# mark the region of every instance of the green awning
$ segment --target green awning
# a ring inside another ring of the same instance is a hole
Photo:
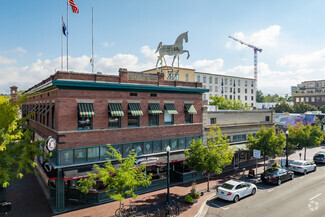
[[[159,104],[149,104],[149,110],[148,112],[149,114],[158,115],[163,113],[161,109],[160,108]]]
[[[120,116],[124,116],[124,111],[123,113],[122,105],[119,103],[110,103],[108,104],[110,115],[111,113],[111,116],[115,117]]]
[[[185,104],[185,109],[191,114],[197,114],[197,112],[193,105],[191,104]]]
[[[78,110],[79,116],[84,117],[91,117],[95,116],[94,107],[93,109],[93,104],[91,103],[79,103],[78,106]]]
[[[177,110],[176,109],[174,104],[165,104],[165,108],[169,114],[178,114]]]
[[[54,104],[53,103],[50,107],[48,104],[46,111],[45,109],[44,115],[45,115],[53,108]]]
[[[129,111],[132,115],[133,116],[138,116],[143,115],[143,112],[139,103],[130,103],[129,106]]]
[[[39,112],[41,115],[46,109],[46,107],[44,103],[43,105],[41,105]]]
[[[34,112],[37,113],[39,109],[39,106],[37,104],[33,109]]]

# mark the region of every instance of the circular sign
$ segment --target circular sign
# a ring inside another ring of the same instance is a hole
[[[46,148],[49,150],[47,151],[53,152],[51,151],[55,150],[56,146],[56,140],[52,137],[51,136],[47,139],[46,144]]]

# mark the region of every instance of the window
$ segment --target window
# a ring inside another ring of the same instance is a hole
[[[203,83],[206,83],[206,76],[203,76]]]
[[[128,127],[139,127],[140,114],[141,115],[143,115],[142,109],[141,108],[140,103],[129,103],[128,106]]]
[[[178,114],[178,113],[174,105],[175,104],[165,104],[164,119],[164,124],[167,125],[173,125],[174,123],[174,114]]]
[[[197,82],[200,82],[200,75],[197,75]]]
[[[253,101],[254,100],[254,96],[251,96],[251,100]]]
[[[152,93],[151,92],[150,97],[157,97],[157,93]]]
[[[129,111],[128,116],[128,127],[139,127],[139,116],[133,116]]]
[[[234,135],[233,138],[232,142],[246,141],[246,134],[241,134],[243,135]]]
[[[309,97],[306,97],[305,100],[307,102],[309,102]]]
[[[224,98],[227,99],[228,97],[229,96],[225,95]]]
[[[225,87],[224,90],[225,93],[227,93],[227,87]]]
[[[221,87],[221,94],[225,93],[224,92],[223,87]]]
[[[254,87],[254,81],[251,81],[251,87]]]
[[[302,97],[300,98],[301,102],[304,102],[304,97]]]
[[[86,150],[88,149],[84,148],[82,149],[75,149],[74,158],[74,163],[77,163],[86,162]]]
[[[232,87],[230,87],[230,93],[232,93]]]
[[[149,121],[148,125],[151,126],[155,126],[159,125],[159,115],[149,114]]]
[[[124,111],[123,113],[122,105],[119,103],[109,103],[108,106],[108,128],[120,128],[121,126],[121,116],[124,116]]]
[[[296,102],[299,102],[299,98],[297,96],[296,98]],[[313,98],[312,96],[312,100],[313,102]]]
[[[212,83],[212,76],[209,76],[209,83]]]
[[[215,86],[215,92],[218,92],[218,88],[219,87]]]
[[[130,96],[137,96],[137,93],[130,93]]]
[[[53,103],[51,114],[52,118],[51,116],[52,120],[52,129],[55,129],[55,106]]]
[[[245,89],[245,93],[247,93],[247,89]]]
[[[240,86],[240,80],[238,80],[238,86]]]
[[[153,103],[155,104],[149,104],[148,117],[149,115],[148,121],[149,121],[148,125],[151,126],[155,126],[159,125],[159,114],[162,114],[162,109],[161,111],[159,104],[157,103]]]
[[[169,80],[173,80],[173,76],[174,78],[173,73],[172,71],[168,71],[168,75],[167,79]]]
[[[184,113],[185,115],[185,123],[193,123],[193,114],[196,114],[197,112],[194,107],[194,106],[190,104],[186,104],[184,105],[185,109]]]
[[[87,153],[88,151],[88,161],[95,161],[99,160],[99,147],[96,147],[92,148],[88,148]]]
[[[247,100],[247,96],[245,96],[245,100]]]
[[[228,96],[230,97],[230,100],[232,100],[232,95]]]
[[[245,80],[245,86],[247,86],[248,82],[249,81]]]
[[[212,92],[212,86],[210,86],[209,89],[210,92]]]
[[[221,80],[221,86],[223,86],[224,82],[223,81],[223,77]]]
[[[240,95],[238,95],[238,100],[240,100]]]
[[[268,121],[266,122],[270,121],[270,116],[265,116],[265,121]]]
[[[324,102],[325,102],[325,97],[321,97],[321,101]],[[306,97],[306,103],[307,101],[308,97],[307,99]]]
[[[93,126],[92,127],[93,121],[93,116],[95,115],[93,105],[92,103],[79,103],[78,106],[78,130],[91,130]]]
[[[185,81],[188,81],[189,80],[189,76],[188,73],[185,73]]]
[[[240,88],[238,88],[238,93],[240,93]]]
[[[175,74],[174,80],[179,80],[179,73],[177,71]]]
[[[255,93],[254,92],[253,88],[252,90],[251,88],[251,94]]]
[[[218,84],[218,77],[215,77],[215,84]]]
[[[225,79],[224,82],[225,80],[225,85],[227,85],[227,78],[225,78]]]
[[[216,124],[216,118],[210,118],[210,123],[211,125]]]
[[[315,97],[311,97],[311,102],[315,102]],[[299,102],[299,98],[297,96],[296,101],[297,102]]]

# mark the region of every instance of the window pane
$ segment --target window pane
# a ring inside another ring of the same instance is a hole
[[[124,144],[123,147],[123,157],[127,157],[130,153],[133,147],[132,144]]]
[[[108,120],[108,127],[111,128],[119,128],[120,126],[120,117],[112,117],[109,113]]]
[[[164,113],[164,124],[168,125],[166,124],[168,124],[172,125],[173,123],[173,119],[174,115],[170,114],[166,111]]]
[[[156,140],[158,141],[153,141],[153,152],[161,152],[162,151],[161,148],[161,140]]]
[[[162,150],[163,152],[167,150],[166,149],[169,144],[169,140],[167,138],[166,140],[162,140]]]
[[[135,151],[137,154],[137,156],[139,156],[143,154],[143,144],[141,143],[135,143],[134,146]]]
[[[92,117],[82,117],[78,115],[78,130],[91,130],[92,128]]]
[[[192,120],[192,114],[191,114],[187,111],[183,112],[185,113],[185,123],[193,123]]]
[[[101,146],[100,149],[100,159],[103,160],[110,157],[109,156],[107,153],[108,147],[106,146]]]
[[[177,150],[178,149],[177,144],[177,139],[171,139],[170,142],[170,146],[171,150]]]
[[[185,149],[186,148],[185,145],[185,138],[182,138],[178,139],[178,148],[181,149]]]
[[[152,153],[152,142],[144,142],[144,152],[145,154]]]
[[[73,164],[73,150],[62,150],[64,151],[60,151],[60,160],[62,165],[71,164]]]
[[[192,137],[188,137],[190,138],[186,138],[186,148],[189,148],[193,139]]]
[[[76,149],[74,155],[74,162],[76,163],[85,162],[86,160],[86,148],[82,148],[84,149]]]
[[[131,127],[133,126],[134,127],[138,126],[138,122],[139,116],[132,116],[132,114],[128,113],[128,126]]]
[[[92,148],[88,148],[88,161],[95,161],[99,160],[99,147],[96,147]]]
[[[147,125],[151,126],[155,126],[159,125],[159,115],[157,115],[149,114],[149,124]]]

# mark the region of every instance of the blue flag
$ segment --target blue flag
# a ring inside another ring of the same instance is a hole
[[[62,31],[65,36],[66,36],[66,27],[64,21],[62,19]]]

